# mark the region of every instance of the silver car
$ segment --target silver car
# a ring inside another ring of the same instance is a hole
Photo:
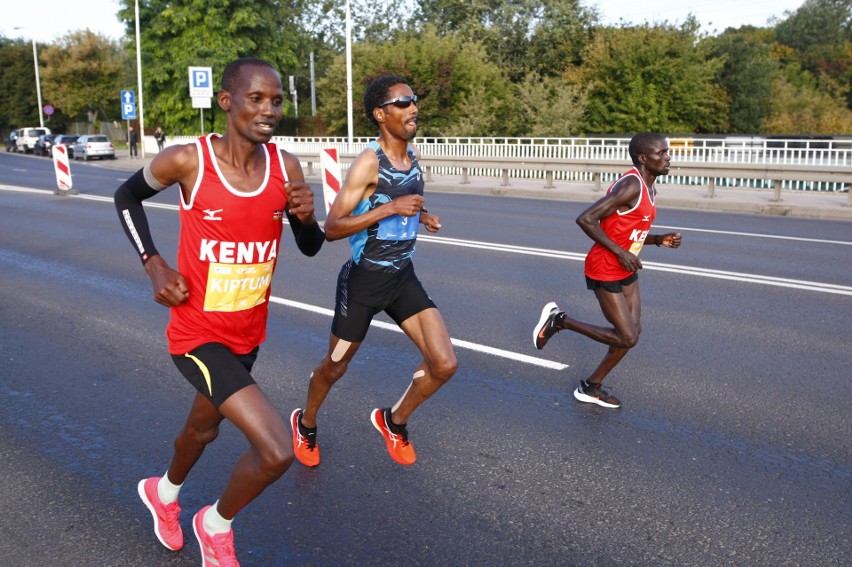
[[[77,140],[73,146],[73,156],[75,160],[83,160],[88,161],[95,158],[100,159],[108,158],[115,159],[115,149],[109,138],[105,135],[81,135]]]

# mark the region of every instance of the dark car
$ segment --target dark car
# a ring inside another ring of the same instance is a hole
[[[18,132],[17,130],[12,130],[7,138],[5,142],[6,150],[8,152],[12,152],[16,151]]]
[[[33,152],[35,155],[46,156],[51,156],[51,149],[53,145],[55,136],[51,134],[44,134],[39,136],[33,148]]]
[[[65,146],[67,150],[67,154],[69,158],[73,158],[73,153],[74,145],[78,139],[79,135],[62,134],[56,136],[54,140],[54,145],[61,145]]]

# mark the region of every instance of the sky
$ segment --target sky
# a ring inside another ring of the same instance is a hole
[[[586,7],[596,7],[604,24],[616,24],[621,20],[630,23],[656,22],[683,23],[690,12],[697,17],[702,26],[702,31],[708,33],[720,32],[729,27],[738,27],[742,25],[766,26],[771,16],[783,19],[785,11],[795,11],[805,0],[711,0],[700,2],[665,0],[580,0]],[[10,38],[36,39],[39,43],[51,43],[70,32],[88,29],[116,40],[124,34],[124,28],[115,15],[119,8],[118,0],[26,0],[22,3],[18,0],[0,0],[0,11],[3,15],[3,20],[0,24],[0,34]]]

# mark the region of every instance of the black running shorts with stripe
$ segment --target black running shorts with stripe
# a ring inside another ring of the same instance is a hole
[[[634,272],[629,276],[621,280],[613,281],[602,281],[593,279],[586,276],[587,289],[594,291],[596,289],[602,288],[612,293],[623,293],[623,286],[630,285],[638,280],[638,272]]]
[[[250,373],[259,351],[258,347],[246,355],[236,355],[227,347],[220,343],[206,343],[184,355],[172,355],[173,361],[182,374],[196,389],[200,393],[210,400],[217,409],[232,395],[243,388],[256,383]]]
[[[341,269],[338,277],[334,319],[332,323],[332,333],[338,338],[351,342],[359,343],[363,341],[374,316],[382,311],[386,312],[398,326],[408,318],[426,309],[436,307],[414,272],[413,264],[409,264],[396,273],[370,271],[358,266],[350,259]]]

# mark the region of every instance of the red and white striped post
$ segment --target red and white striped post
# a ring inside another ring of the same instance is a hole
[[[320,162],[322,173],[323,192],[326,210],[327,214],[341,187],[341,169],[336,148],[327,148],[320,151]]]
[[[72,195],[80,193],[73,189],[70,167],[67,152],[67,148],[62,144],[52,146],[52,155],[54,163],[57,182],[57,190],[54,191],[54,194],[61,195]]]

